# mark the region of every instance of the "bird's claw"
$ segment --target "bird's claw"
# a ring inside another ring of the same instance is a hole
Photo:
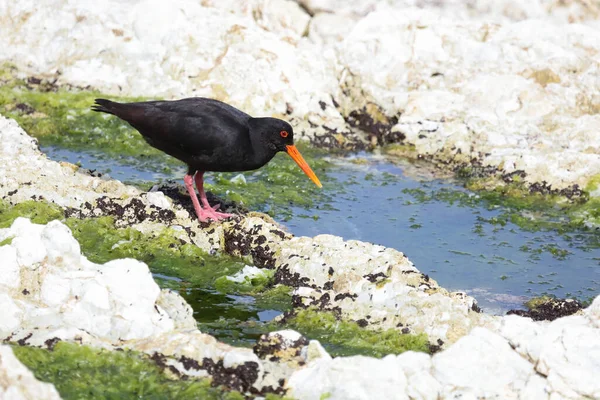
[[[226,219],[234,216],[233,214],[223,213],[215,211],[219,208],[219,205],[210,207],[210,209],[201,209],[198,214],[198,219],[202,222],[206,222],[209,220],[218,221]]]

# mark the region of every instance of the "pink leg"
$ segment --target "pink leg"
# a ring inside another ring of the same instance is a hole
[[[193,175],[186,174],[184,178],[184,182],[187,190],[190,196],[197,216],[199,220],[203,222],[206,221],[206,217],[199,203],[195,190],[193,186]]]
[[[216,209],[218,209],[219,205],[215,205],[214,207],[211,207],[207,199],[206,194],[203,187],[203,171],[198,171],[194,177],[197,188],[200,194],[200,200],[204,208],[205,215],[212,219],[216,221],[222,220],[234,216],[233,214],[223,213],[217,212]]]

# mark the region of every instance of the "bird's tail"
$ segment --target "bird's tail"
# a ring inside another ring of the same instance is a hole
[[[90,108],[94,111],[99,112],[109,113],[110,114],[117,115],[116,112],[117,106],[120,104],[106,99],[95,99],[95,104]]]

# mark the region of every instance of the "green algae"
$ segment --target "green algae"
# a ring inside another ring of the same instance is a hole
[[[271,309],[283,311],[288,311],[291,307],[292,293],[292,288],[288,286],[279,284],[273,285],[275,270],[263,269],[262,274],[251,277],[247,277],[241,282],[232,281],[228,276],[221,276],[214,281],[214,286],[217,291],[221,293],[240,295],[248,295],[254,297],[257,307],[263,309]]]
[[[212,399],[235,400],[245,398],[238,392],[229,392],[220,388],[212,388],[209,380],[169,380],[157,365],[146,356],[132,351],[108,351],[60,341],[50,350],[25,346],[12,346],[15,356],[33,372],[37,379],[54,384],[63,399],[191,399]]]
[[[371,330],[360,327],[356,322],[337,319],[332,312],[324,311],[318,311],[312,307],[304,310],[299,310],[284,320],[285,327],[296,330],[310,339],[316,339],[320,341],[332,356],[366,355],[376,357],[382,357],[388,354],[399,354],[406,351],[430,352],[428,339],[426,334],[403,334],[399,331],[394,329],[382,330]]]
[[[532,310],[536,309],[540,306],[549,302],[555,299],[555,297],[547,295],[543,295],[541,296],[533,297],[523,304],[527,307],[528,310]]]
[[[210,334],[231,345],[247,347],[252,347],[261,335],[277,328],[271,325],[268,321],[278,315],[291,310],[292,306],[291,296],[292,288],[282,285],[271,286],[259,290],[254,287],[239,287],[233,286],[221,287],[222,291],[198,290],[190,290],[181,293],[185,300],[191,305],[194,310],[199,329],[203,332]],[[268,313],[268,318],[261,317],[261,313]]]
[[[4,201],[0,200],[0,229],[9,227],[17,217],[22,217],[30,219],[33,223],[44,224],[55,219],[62,219],[65,215],[59,207],[51,203],[32,201],[28,201],[14,205]]]
[[[585,188],[585,191],[588,193],[594,192],[594,191],[599,189],[600,187],[600,174],[598,174],[594,176],[588,181],[588,183]]]
[[[31,218],[34,223],[44,224],[56,219],[62,220],[72,231],[73,235],[79,242],[83,253],[93,262],[101,263],[120,258],[134,258],[147,263],[153,272],[178,277],[185,281],[185,285],[196,287],[211,287],[217,278],[236,273],[244,267],[243,261],[225,255],[211,256],[195,245],[190,243],[182,244],[175,229],[169,228],[150,234],[145,234],[132,228],[116,229],[114,217],[102,217],[90,219],[64,218],[64,214],[60,207],[51,203],[28,201],[14,205],[0,200],[0,228],[9,227],[17,217]]]
[[[241,271],[246,264],[242,260],[224,255],[212,256],[190,243],[182,244],[177,231],[169,228],[150,234],[144,234],[132,228],[116,229],[114,217],[102,217],[86,219],[65,218],[61,208],[51,203],[28,201],[13,206],[0,199],[0,227],[9,227],[18,216],[32,217],[35,223],[45,224],[52,220],[59,219],[67,225],[80,244],[82,252],[91,262],[102,263],[115,259],[130,257],[146,262],[161,287],[177,290],[193,308],[201,331],[216,334],[221,340],[224,336],[231,337],[229,343],[251,346],[259,336],[267,331],[265,324],[258,321],[257,313],[264,310],[288,311],[291,307],[291,288],[282,285],[272,286],[273,271],[268,271],[263,277],[236,284],[229,284],[227,277]],[[231,295],[246,295],[246,301],[231,300]],[[215,292],[215,287],[219,288],[223,293]]]
[[[236,274],[244,267],[244,263],[234,258],[209,256],[194,245],[181,243],[170,229],[149,236],[130,228],[116,229],[112,216],[90,219],[62,218],[80,244],[83,252],[91,261],[101,263],[117,258],[130,257],[145,261],[154,273],[162,274],[180,279],[159,279],[165,286],[178,290],[193,308],[201,330],[231,344],[251,346],[261,334],[282,328],[280,324],[272,322],[261,322],[256,314],[262,310],[270,310],[283,312],[291,310],[291,288],[282,285],[272,286],[272,272],[268,271],[261,277],[234,284],[224,277]],[[379,357],[389,353],[400,353],[407,350],[428,351],[427,335],[404,335],[395,330],[373,331],[362,328],[352,321],[339,321],[330,312],[317,312],[313,310],[300,310],[295,316],[286,320],[285,327],[298,330],[310,338],[318,339],[335,355],[365,354]],[[12,207],[0,200],[0,225],[7,226],[23,211],[36,217],[37,223],[46,223],[63,215],[57,205],[30,201]],[[248,300],[231,299],[231,294],[247,296]],[[225,294],[212,291],[216,287],[223,290]]]
[[[511,176],[512,182],[508,183],[490,185],[491,178],[467,178],[462,180],[463,185],[471,191],[476,193],[478,198],[485,203],[488,209],[500,207],[506,211],[501,222],[509,221],[517,225],[522,229],[531,232],[552,230],[561,233],[586,228],[590,226],[600,226],[600,198],[590,197],[590,193],[596,189],[600,183],[600,176],[591,178],[581,196],[571,199],[563,195],[555,193],[542,193],[528,187],[519,176]]]
[[[244,263],[237,259],[225,255],[211,256],[195,245],[190,243],[182,244],[175,229],[169,228],[150,234],[145,234],[131,228],[116,229],[113,217],[101,217],[92,219],[83,219],[69,218],[65,220],[66,225],[70,227],[75,238],[79,241],[83,253],[93,262],[102,263],[119,258],[133,258],[147,263],[153,272],[179,278],[183,280],[181,288],[190,287],[209,287],[213,285],[215,280],[221,276],[234,274],[243,268]]]

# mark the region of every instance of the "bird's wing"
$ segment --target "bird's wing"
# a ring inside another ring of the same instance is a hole
[[[153,102],[129,103],[132,109],[124,118],[143,135],[150,144],[164,151],[177,153],[182,152],[195,157],[209,156],[216,152],[221,153],[235,144],[244,146],[249,144],[248,115],[228,105],[208,99],[198,98],[167,102]]]

